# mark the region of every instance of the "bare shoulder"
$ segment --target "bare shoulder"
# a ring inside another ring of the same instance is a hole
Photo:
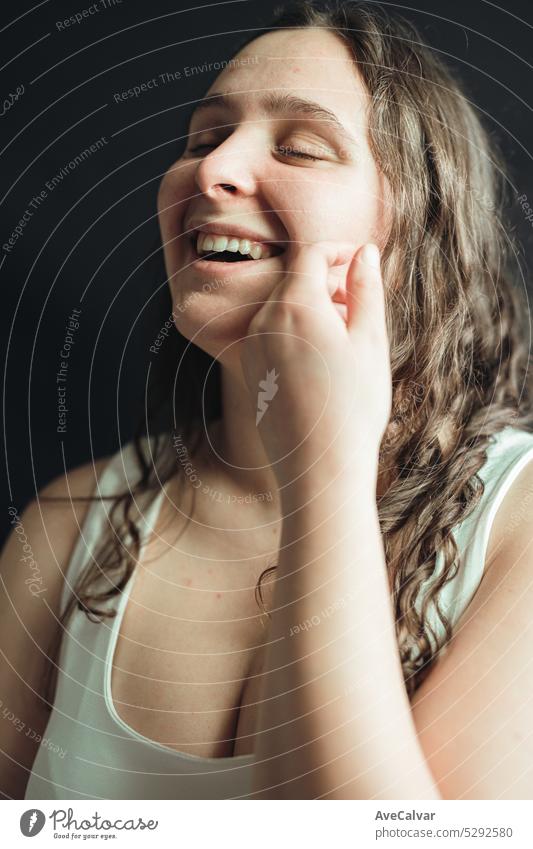
[[[526,534],[531,530],[533,515],[533,457],[527,463],[509,487],[497,511],[491,527],[487,549],[485,571],[489,570],[493,562],[499,555],[503,549],[514,545],[519,540],[521,532]]]
[[[49,713],[42,696],[42,680],[49,666],[47,651],[60,626],[58,618],[65,571],[91,502],[74,498],[94,495],[97,481],[110,460],[106,458],[82,465],[57,477],[44,487],[20,514],[15,504],[8,508],[12,530],[4,546],[0,561],[0,796],[21,799],[36,752],[36,745],[25,732],[29,728],[43,735]]]
[[[107,457],[94,462],[81,465],[58,476],[40,490],[20,515],[15,504],[8,508],[12,531],[5,544],[0,562],[0,576],[5,588],[11,588],[15,599],[21,592],[23,587],[28,588],[32,577],[42,584],[46,582],[49,606],[57,611],[64,569],[70,557],[95,491],[97,482],[110,459]],[[33,586],[34,595],[38,597],[37,586]]]
[[[533,799],[533,712],[533,667],[531,655],[533,592],[533,460],[524,466],[508,489],[496,514],[481,582],[472,600],[458,622],[447,650],[438,661],[415,695],[412,704],[413,715],[423,749],[444,799]]]

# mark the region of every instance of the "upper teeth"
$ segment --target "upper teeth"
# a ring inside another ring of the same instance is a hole
[[[197,239],[197,252],[221,252],[225,251],[238,252],[244,255],[249,255],[255,260],[271,257],[273,252],[269,245],[265,244],[252,242],[247,239],[241,239],[231,236],[224,236],[199,232]]]

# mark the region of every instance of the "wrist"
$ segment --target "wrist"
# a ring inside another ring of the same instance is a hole
[[[356,498],[377,502],[378,460],[370,455],[363,461],[360,457],[358,462],[352,462],[348,464],[316,462],[306,468],[305,473],[300,470],[280,484],[280,498],[284,516],[288,511],[298,509],[313,503],[321,504],[324,509],[326,504],[332,504],[340,507],[342,503],[348,505]]]

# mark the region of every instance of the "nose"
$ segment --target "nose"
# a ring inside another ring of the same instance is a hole
[[[237,142],[235,132],[201,160],[197,167],[195,178],[196,183],[203,195],[214,200],[220,200],[227,196],[249,196],[255,194],[257,181],[254,176],[252,160],[257,160],[257,151],[252,151],[252,143],[249,138],[247,145],[241,141]]]

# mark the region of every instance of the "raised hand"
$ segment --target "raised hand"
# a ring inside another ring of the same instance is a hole
[[[352,244],[320,242],[299,247],[287,274],[254,316],[242,343],[241,360],[244,376],[257,412],[258,427],[274,472],[281,487],[324,461],[336,469],[368,462],[377,464],[380,443],[390,417],[392,397],[390,359],[379,251],[376,245],[367,244],[355,251]]]

